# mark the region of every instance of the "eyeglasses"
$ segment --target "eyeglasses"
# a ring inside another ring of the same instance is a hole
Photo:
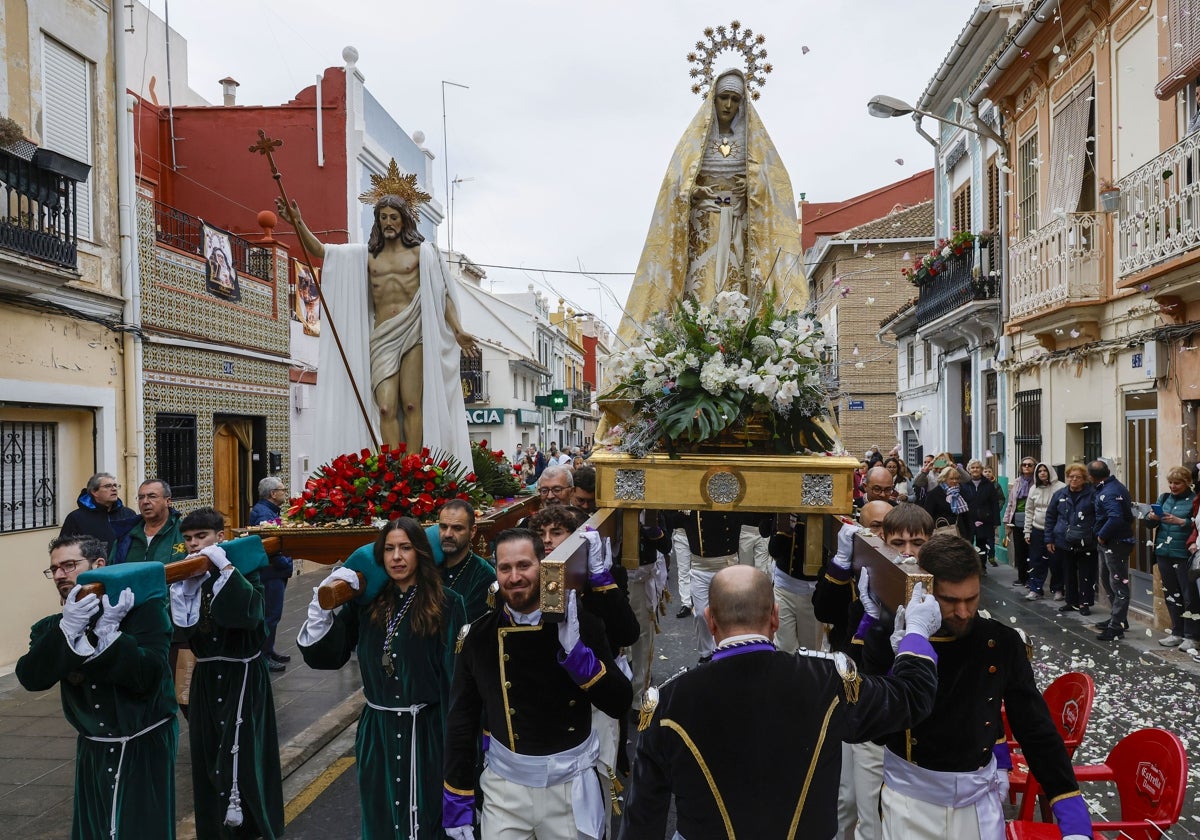
[[[1022,462],[1021,466],[1024,467],[1022,468],[1027,467],[1031,468],[1035,466],[1035,462]]]
[[[43,570],[44,577],[52,580],[58,572],[62,572],[65,576],[71,574],[76,568],[81,563],[86,561],[65,561],[56,566],[52,566]]]
[[[98,489],[105,490],[120,489],[121,485],[117,483],[108,483],[99,485]]]
[[[546,497],[553,494],[557,496],[570,490],[571,488],[563,486],[561,487],[544,487],[538,488],[538,494],[543,497]]]

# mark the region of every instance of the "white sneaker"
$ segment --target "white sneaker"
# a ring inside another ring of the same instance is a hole
[[[1164,647],[1179,647],[1183,641],[1183,638],[1173,634],[1171,634],[1159,640],[1158,644]]]
[[[1035,591],[1029,591],[1024,599],[1028,601],[1036,601],[1042,599],[1043,594]]]
[[[1197,643],[1195,640],[1185,639],[1180,645],[1178,649],[1181,652],[1190,653],[1195,659],[1200,653],[1197,648]]]

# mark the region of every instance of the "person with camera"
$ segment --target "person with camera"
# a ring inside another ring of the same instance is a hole
[[[1171,621],[1171,632],[1158,642],[1162,647],[1176,647],[1181,651],[1195,655],[1200,634],[1200,621],[1190,617],[1195,613],[1197,602],[1197,588],[1189,576],[1189,561],[1192,551],[1189,550],[1188,539],[1193,529],[1193,508],[1196,496],[1193,490],[1190,471],[1181,466],[1170,469],[1167,475],[1168,491],[1159,496],[1152,511],[1145,518],[1156,526],[1154,541],[1155,558],[1161,577],[1164,599]]]

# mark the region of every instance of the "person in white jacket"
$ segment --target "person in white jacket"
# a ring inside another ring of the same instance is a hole
[[[1057,476],[1056,472],[1045,463],[1038,462],[1034,471],[1034,485],[1030,489],[1025,503],[1023,539],[1027,545],[1030,569],[1027,584],[1029,591],[1025,600],[1034,601],[1043,598],[1048,568],[1055,601],[1062,600],[1062,569],[1049,567],[1056,561],[1056,556],[1045,551],[1045,536],[1044,532],[1046,513],[1050,502],[1055,493],[1066,486]]]

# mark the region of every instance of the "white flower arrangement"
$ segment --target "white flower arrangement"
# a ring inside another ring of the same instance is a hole
[[[767,415],[779,451],[829,451],[837,445],[817,422],[828,412],[828,399],[819,374],[826,345],[821,323],[811,314],[797,311],[779,312],[769,297],[756,315],[746,295],[728,290],[717,295],[711,306],[684,299],[670,316],[660,315],[651,325],[647,341],[611,355],[606,365],[617,384],[604,398],[633,400],[637,415],[620,430],[639,447],[648,449],[660,441],[673,451],[675,442],[703,443],[754,414]]]

